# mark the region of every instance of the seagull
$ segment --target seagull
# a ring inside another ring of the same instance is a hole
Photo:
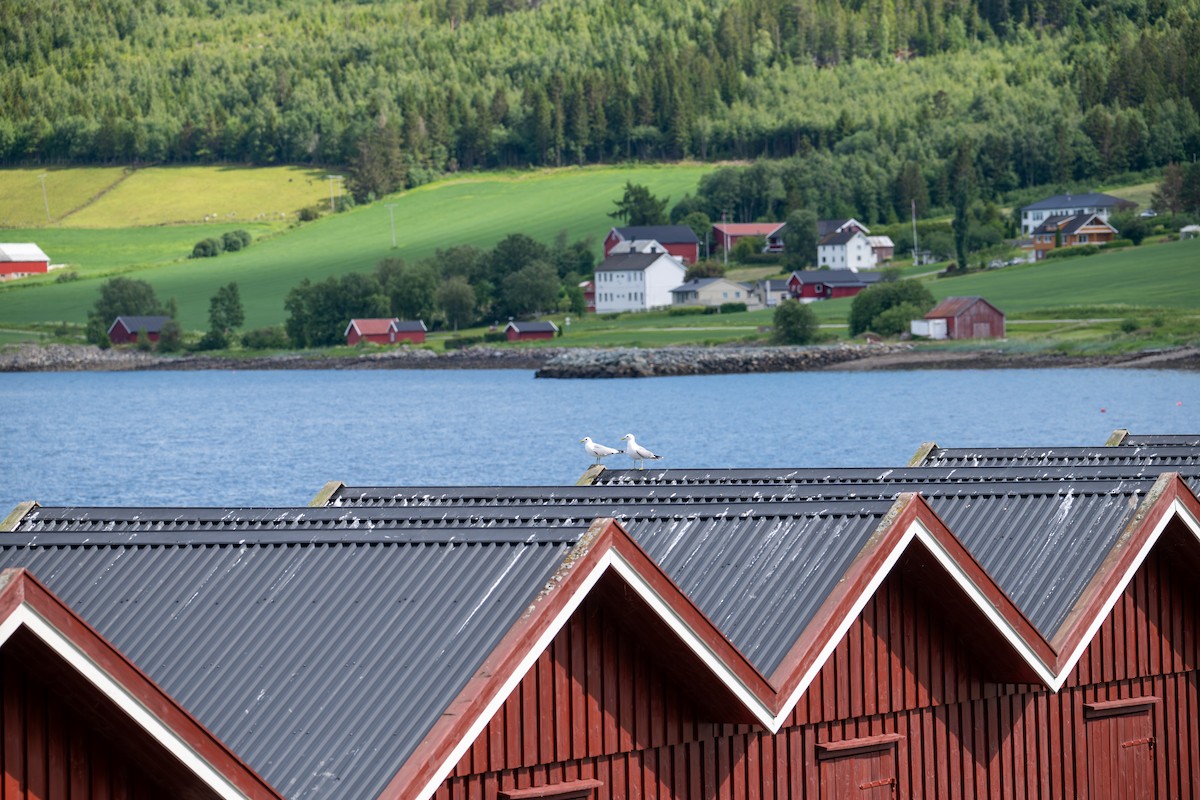
[[[629,443],[625,451],[635,463],[639,469],[644,469],[644,460],[649,459],[654,460],[658,460],[663,457],[655,454],[637,443],[633,434],[627,434],[621,438]]]
[[[594,442],[590,437],[584,437],[581,441],[585,446],[585,450],[596,459],[598,465],[602,459],[609,456],[623,452],[623,451]]]

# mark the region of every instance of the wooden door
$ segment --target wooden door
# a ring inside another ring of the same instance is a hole
[[[892,735],[818,745],[820,765],[820,800],[892,800],[897,797],[896,762],[896,743],[900,737]]]
[[[1154,733],[1153,712],[1157,698],[1137,698],[1129,700],[1085,704],[1089,791],[1089,800],[1150,800],[1155,797],[1155,774],[1154,763],[1156,742]]]

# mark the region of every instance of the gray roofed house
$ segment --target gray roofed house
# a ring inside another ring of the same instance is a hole
[[[1141,465],[1159,467],[1163,473],[1171,471],[1171,467],[1200,465],[1200,450],[1192,446],[1164,445],[1098,447],[1009,448],[944,448],[931,443],[921,447],[910,463],[911,466],[963,466],[976,467],[999,466],[1134,466]]]
[[[558,568],[584,531],[578,528],[423,530],[402,537],[368,530],[340,531],[335,537],[298,529],[271,536],[213,533],[7,533],[0,543],[0,566],[26,568],[286,797],[300,799],[377,797],[504,634]]]
[[[670,290],[673,305],[693,305],[718,307],[726,303],[747,303],[752,300],[752,293],[746,285],[720,277],[709,277],[690,280]]]
[[[1021,226],[1023,235],[1029,235],[1046,220],[1052,217],[1095,214],[1105,221],[1116,211],[1135,208],[1137,203],[1102,193],[1093,193],[1071,194],[1054,195],[1021,208]]]
[[[158,341],[163,326],[172,318],[168,316],[157,315],[153,316],[118,316],[110,326],[107,332],[110,342],[114,344],[135,342],[140,332],[145,331],[150,341]]]

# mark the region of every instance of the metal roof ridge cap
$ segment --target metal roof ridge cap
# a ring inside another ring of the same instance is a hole
[[[1122,446],[1125,440],[1129,437],[1129,433],[1128,429],[1115,429],[1104,444],[1105,447]]]
[[[337,492],[346,486],[343,481],[331,480],[322,487],[308,505],[310,507],[324,507],[328,506],[330,501]]]
[[[606,467],[600,464],[595,464],[588,467],[578,480],[576,481],[575,486],[591,486],[596,485],[601,475],[606,471]]]
[[[0,523],[0,532],[11,532],[16,531],[22,520],[32,511],[40,507],[38,501],[24,501],[16,505],[13,509]]]

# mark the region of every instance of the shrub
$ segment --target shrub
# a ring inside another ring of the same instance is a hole
[[[1136,246],[1134,241],[1127,239],[1115,239],[1100,245],[1104,249],[1113,249]]]
[[[444,345],[446,350],[457,350],[469,347],[482,343],[483,337],[456,337],[445,341]]]
[[[1078,245],[1074,246],[1056,248],[1046,253],[1045,259],[1058,259],[1094,255],[1101,251],[1099,245]]]
[[[138,331],[136,337],[136,349],[140,351],[147,352],[153,349],[153,343],[150,339],[147,330],[143,328]]]
[[[803,345],[811,342],[816,338],[818,330],[818,322],[815,312],[806,304],[792,300],[781,302],[777,307],[773,316],[774,330],[772,340],[778,344]]]
[[[229,343],[227,337],[223,331],[215,330],[209,330],[192,348],[197,351],[206,351],[226,349]]]
[[[483,342],[495,343],[507,341],[507,334],[503,331],[497,331],[495,332],[488,332],[483,335]]]
[[[68,271],[60,272],[56,275],[55,282],[58,283],[65,283],[75,281],[79,279],[79,275],[77,271],[72,270]]]
[[[679,306],[677,307],[672,307],[668,309],[668,316],[673,317],[677,317],[697,315],[702,315],[707,312],[704,306]]]
[[[1120,330],[1125,333],[1132,333],[1137,330],[1139,326],[1137,321],[1132,318],[1124,318],[1120,324]]]
[[[927,287],[917,281],[909,279],[886,283],[881,283],[866,289],[854,297],[849,316],[849,334],[855,336],[869,329],[874,319],[889,308],[908,303],[920,309],[919,317],[935,305],[935,300]]]
[[[250,235],[246,230],[238,230],[226,232],[222,237],[221,242],[225,251],[232,252],[239,251],[249,246],[252,240]]]
[[[320,218],[320,210],[315,206],[301,208],[298,214],[299,221],[304,222],[313,221]]]
[[[273,326],[245,332],[241,337],[241,343],[244,348],[256,350],[281,349],[288,347],[289,343],[286,332],[282,326]]]
[[[915,304],[906,302],[889,308],[879,314],[872,320],[871,327],[872,331],[884,336],[898,336],[909,331],[911,327],[911,320],[922,318],[925,312]]]
[[[223,249],[223,245],[221,241],[211,237],[202,240],[196,243],[191,254],[191,258],[201,258],[214,257],[220,254]]]
[[[173,319],[169,319],[161,327],[157,344],[157,351],[165,353],[173,353],[182,350],[182,329],[178,322]]]
[[[723,303],[719,306],[719,313],[725,314],[728,313],[738,313],[747,311],[747,304],[743,302],[729,302]]]

